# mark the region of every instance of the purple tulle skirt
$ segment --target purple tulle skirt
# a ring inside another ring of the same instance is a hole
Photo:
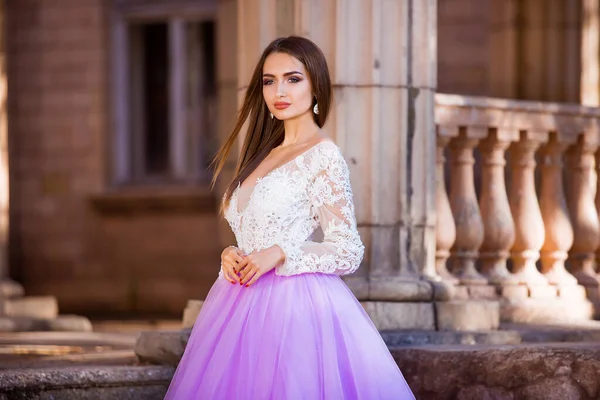
[[[411,391],[381,337],[362,307],[342,279],[335,275],[311,274],[282,277],[271,271],[263,276],[249,289],[218,278],[206,298],[185,350],[165,399],[182,400],[195,399],[268,400],[314,400],[361,399],[368,400],[391,399],[398,400],[415,399]]]

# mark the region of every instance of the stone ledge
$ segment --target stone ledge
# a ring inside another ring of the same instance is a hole
[[[49,319],[45,318],[21,317],[0,317],[0,332],[11,332],[56,331],[65,331],[88,332],[92,332],[92,325],[89,319],[83,316],[69,315],[59,315],[58,317]]]
[[[388,347],[409,346],[434,345],[495,345],[520,344],[522,340],[520,334],[514,331],[499,331],[493,330],[491,331],[463,332],[444,331],[384,331],[380,332],[381,335]]]
[[[134,350],[139,360],[143,362],[176,366],[182,356],[191,333],[191,328],[178,331],[154,331],[142,332],[137,339]]]
[[[28,296],[24,297],[7,299],[0,299],[0,316],[15,317],[24,317],[46,319],[52,319],[58,317],[58,304],[56,298],[52,296]]]
[[[109,367],[80,367],[33,369],[25,369],[0,372],[0,398],[23,399],[39,399],[58,398],[63,400],[112,398],[117,399],[162,399],[174,372],[173,367],[159,366],[113,366]]]
[[[495,344],[517,344],[521,342],[521,338],[518,333],[510,331],[468,332],[441,332],[421,330],[409,330],[405,331],[384,331],[380,333],[387,345],[391,347],[395,346],[437,344]],[[153,331],[143,332],[139,335],[135,348],[136,354],[140,360],[145,362],[175,366],[179,362],[191,333],[191,328],[178,331],[165,331],[159,332]]]
[[[529,298],[521,300],[509,300],[505,299],[500,302],[500,318],[502,322],[532,323],[541,322],[543,323],[556,322],[591,320],[594,316],[594,306],[589,300],[567,299],[562,299],[558,298],[550,299],[535,299]]]
[[[588,400],[600,398],[600,382],[597,378],[600,374],[600,344],[541,344],[533,345],[483,347],[479,346],[443,346],[400,348],[391,349],[393,356],[418,399],[437,400],[447,400],[490,399],[499,400],[532,399],[557,400],[574,399]]]

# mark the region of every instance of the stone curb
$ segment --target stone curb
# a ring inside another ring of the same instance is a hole
[[[174,368],[167,366],[127,366],[93,367],[77,367],[37,369],[25,369],[0,372],[0,393],[6,393],[26,389],[30,391],[75,388],[124,386],[168,385],[174,373]]]

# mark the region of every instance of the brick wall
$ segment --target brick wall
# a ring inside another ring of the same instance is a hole
[[[11,186],[11,224],[10,241],[11,275],[23,283],[29,294],[51,294],[57,296],[62,312],[103,313],[180,313],[187,299],[202,297],[216,276],[220,246],[214,238],[217,221],[215,213],[106,214],[92,206],[91,197],[109,192],[110,127],[109,24],[106,0],[21,0],[7,2],[9,98],[8,102]]]

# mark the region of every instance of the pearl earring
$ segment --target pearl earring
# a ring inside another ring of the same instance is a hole
[[[318,115],[319,113],[318,103],[317,105],[316,103],[313,109],[314,114]]]
[[[270,113],[270,118],[273,119],[274,117],[273,113]]]

